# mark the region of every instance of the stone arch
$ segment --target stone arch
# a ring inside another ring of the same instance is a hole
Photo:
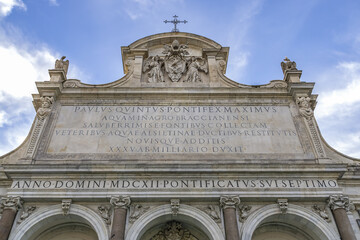
[[[44,208],[43,208],[38,211],[34,212],[31,216],[21,223],[10,236],[8,240],[25,240],[32,236],[40,233],[48,228],[54,227],[49,225],[49,220],[54,219],[58,219],[62,216],[63,212],[60,204]],[[97,235],[99,240],[109,239],[109,236],[106,224],[103,220],[97,213],[90,209],[86,207],[76,204],[72,204],[70,208],[69,217],[68,221],[71,220],[75,220],[81,223],[87,224],[89,226],[95,231]],[[66,219],[62,222],[66,224]]]
[[[292,204],[289,204],[286,214],[284,216],[289,219],[289,225],[292,222],[301,222],[309,226],[309,231],[320,239],[329,240],[340,240],[338,233],[323,219],[315,213],[310,210],[300,206]],[[251,240],[254,233],[257,228],[268,219],[273,216],[282,214],[277,204],[272,204],[261,208],[257,210],[248,217],[246,221],[243,225],[241,229],[242,234],[241,236],[241,240]]]
[[[187,205],[181,204],[179,211],[176,217],[172,216],[170,205],[163,205],[152,209],[142,215],[131,227],[128,231],[126,235],[126,240],[139,240],[147,231],[155,226],[160,223],[170,220],[174,220],[196,225],[210,240],[225,240],[224,236],[221,230],[215,221],[209,216],[204,212],[194,207]]]

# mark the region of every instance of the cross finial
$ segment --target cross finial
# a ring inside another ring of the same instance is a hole
[[[176,15],[173,16],[174,19],[170,21],[171,20],[164,20],[164,23],[172,23],[174,24],[174,28],[173,28],[172,32],[179,32],[179,28],[178,30],[177,25],[179,23],[183,23],[185,24],[189,21],[185,20],[181,21],[177,19],[179,17]]]

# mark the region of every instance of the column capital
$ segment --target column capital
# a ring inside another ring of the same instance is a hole
[[[7,197],[2,197],[0,201],[0,207],[4,209],[4,210],[9,209],[16,211],[20,209],[22,206],[22,201],[20,197],[18,196],[16,197],[11,196]]]
[[[234,208],[234,209],[240,204],[240,200],[239,196],[233,195],[222,195],[224,196],[220,196],[220,205],[223,209],[230,208]]]
[[[112,196],[110,200],[110,204],[112,205],[116,208],[120,208],[127,209],[129,206],[131,202],[130,197],[128,196]]]
[[[349,197],[344,195],[330,195],[328,201],[328,205],[331,209],[332,210],[340,209],[341,208],[347,210],[345,211],[349,211],[350,201],[349,202]]]

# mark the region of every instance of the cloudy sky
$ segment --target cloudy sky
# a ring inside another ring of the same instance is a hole
[[[162,23],[166,19],[171,20],[173,15],[177,14],[180,20],[186,19],[188,23],[179,27],[181,31],[205,36],[223,45],[231,48],[227,76],[238,82],[253,85],[267,83],[271,80],[283,78],[280,63],[285,56],[297,62],[298,68],[303,70],[302,80],[317,83],[313,93],[319,94],[318,103],[315,113],[323,136],[332,147],[350,156],[360,158],[360,0],[301,0],[297,1],[281,0],[230,0],[226,1],[204,0],[34,0],[0,0],[0,155],[4,154],[18,146],[25,138],[31,126],[35,113],[31,100],[31,93],[36,93],[35,82],[49,80],[47,69],[52,68],[55,60],[65,54],[70,61],[69,78],[75,78],[87,83],[107,83],[123,77],[120,47],[128,45],[138,39],[153,34],[171,31],[172,25]]]

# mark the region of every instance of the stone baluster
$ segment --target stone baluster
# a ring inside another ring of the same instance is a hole
[[[221,196],[220,199],[220,206],[222,207],[224,215],[224,220],[225,230],[226,240],[239,240],[239,233],[236,215],[236,208],[240,203],[240,198],[237,196]]]
[[[0,204],[3,211],[2,216],[0,220],[0,239],[3,240],[7,240],[9,236],[13,224],[16,216],[17,211],[21,208],[22,204],[20,197],[2,197],[1,200]]]
[[[110,240],[124,240],[125,233],[126,219],[127,212],[131,201],[129,196],[122,196],[114,197],[115,196],[111,197],[110,202],[114,207],[113,221]]]
[[[341,195],[333,195],[329,197],[328,204],[331,209],[335,219],[336,224],[340,234],[341,239],[344,240],[356,240],[355,234],[351,226],[351,225],[350,221],[347,215],[347,211],[349,211],[349,199],[347,196]]]

